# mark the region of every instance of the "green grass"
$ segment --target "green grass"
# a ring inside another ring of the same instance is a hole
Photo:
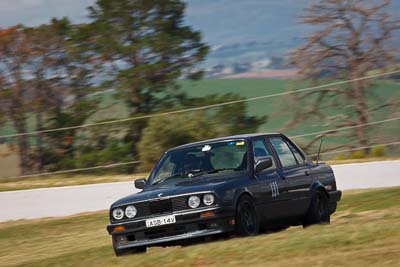
[[[110,238],[106,232],[105,227],[108,223],[107,212],[99,212],[63,218],[10,222],[0,224],[0,261],[2,266],[144,266],[161,266],[165,267],[176,266],[367,266],[395,266],[398,262],[398,253],[400,249],[400,188],[394,188],[374,190],[361,190],[345,192],[337,213],[333,216],[331,225],[310,227],[306,229],[299,227],[293,227],[285,231],[245,238],[232,238],[227,240],[205,243],[187,247],[150,248],[146,254],[132,255],[117,259],[113,254]]]

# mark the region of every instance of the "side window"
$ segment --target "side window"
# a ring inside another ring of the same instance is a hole
[[[253,147],[254,161],[256,162],[261,158],[267,157],[271,157],[272,159],[272,161],[273,165],[268,169],[272,169],[276,168],[276,164],[275,163],[274,158],[271,152],[267,146],[264,140],[265,139],[257,139],[253,141]]]
[[[280,137],[274,137],[270,139],[271,143],[278,155],[283,167],[285,167],[297,165],[297,162],[291,150],[286,142]]]
[[[288,143],[288,144],[296,159],[298,163],[298,164],[302,165],[305,164],[305,158],[303,154],[294,146],[292,144]]]

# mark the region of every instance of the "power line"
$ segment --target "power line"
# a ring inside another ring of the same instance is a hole
[[[348,126],[335,129],[326,130],[322,131],[314,132],[306,134],[291,136],[291,138],[296,138],[309,136],[313,136],[319,134],[328,133],[332,132],[333,133],[337,131],[347,130],[350,129],[357,128],[365,126],[379,124],[388,122],[395,121],[400,119],[400,117],[396,117],[394,118],[386,119],[384,120],[366,123],[353,126]]]
[[[389,146],[396,145],[400,145],[400,141],[395,142],[382,144],[381,144],[366,146],[355,148],[342,150],[338,150],[321,153],[320,154],[321,155],[325,155],[341,153],[347,152],[354,151],[371,148],[378,147]],[[314,155],[309,155],[312,156],[317,156],[318,154],[312,154]]]
[[[6,138],[29,135],[34,135],[43,133],[47,133],[61,131],[84,128],[96,126],[105,125],[124,122],[145,119],[155,117],[165,116],[189,112],[202,110],[224,106],[229,105],[246,102],[288,95],[296,93],[304,92],[318,89],[333,86],[349,83],[351,82],[369,79],[400,73],[400,70],[396,70],[394,71],[371,75],[354,79],[330,83],[328,84],[305,88],[291,91],[267,95],[243,99],[239,100],[229,101],[221,103],[202,106],[167,112],[157,113],[134,117],[106,121],[75,126],[57,128],[53,129],[44,130],[21,133],[5,135],[0,136],[0,138]]]
[[[135,164],[139,164],[141,161],[132,161],[130,162],[118,163],[106,165],[97,166],[93,167],[83,168],[67,170],[52,172],[40,173],[38,174],[24,175],[11,178],[6,178],[9,179],[28,178],[32,177],[47,176],[52,175],[69,173],[78,172],[97,169],[110,168],[118,166],[128,165]],[[314,132],[300,135],[290,136],[290,138],[294,138],[315,135],[329,132],[340,131],[360,127],[368,125],[372,125],[389,122],[394,121],[400,119],[399,117],[392,118],[358,125],[345,127],[323,131]],[[374,146],[358,148],[353,149],[336,151],[321,153],[321,155],[338,153],[351,151],[363,149],[377,146],[381,145],[374,145]],[[389,143],[388,145],[392,145],[396,144],[400,142],[393,143]],[[310,156],[317,156],[315,154]]]
[[[35,174],[25,175],[8,178],[6,179],[21,179],[26,178],[37,177],[53,175],[69,173],[85,171],[97,169],[111,168],[114,167],[126,165],[131,165],[140,163],[140,161],[132,161],[130,162],[118,163],[106,165],[92,167],[67,170],[52,172],[41,173]],[[332,151],[321,153],[319,154],[321,155],[325,155],[342,153],[347,152],[360,150],[370,148],[386,146],[400,145],[400,141],[396,141],[398,142],[393,142],[389,143],[373,145],[360,147],[356,148],[341,150]],[[311,157],[319,155],[317,154],[312,154]]]

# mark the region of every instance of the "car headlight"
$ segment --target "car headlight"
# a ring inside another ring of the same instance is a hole
[[[203,203],[208,206],[212,205],[214,203],[215,199],[214,195],[212,194],[205,194],[203,197]]]
[[[137,213],[137,209],[133,206],[127,206],[125,210],[125,213],[126,217],[131,218],[135,217]]]
[[[190,198],[189,196],[188,203],[189,207],[194,208],[195,208],[199,207],[200,203],[200,198],[197,196],[191,196]]]
[[[114,218],[114,219],[119,220],[123,218],[124,216],[124,212],[121,208],[117,208],[113,210],[112,214]]]

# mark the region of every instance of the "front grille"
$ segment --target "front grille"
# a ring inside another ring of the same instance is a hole
[[[180,211],[188,209],[190,209],[187,203],[188,196],[180,196],[182,197],[177,197],[172,199],[172,203],[173,211]]]
[[[171,197],[171,198],[159,200],[160,199],[155,199],[148,201],[129,204],[127,205],[134,205],[137,210],[137,214],[134,219],[145,217],[148,217],[154,215],[163,214],[182,211],[187,210],[191,210],[187,203],[188,199],[191,195],[182,195],[184,196]],[[206,207],[201,201],[199,208]],[[112,222],[117,221],[111,217],[113,216],[110,214]],[[196,194],[201,198],[202,198],[202,194]],[[131,220],[124,216],[124,220]],[[123,206],[121,208],[125,210],[126,206]]]
[[[172,212],[172,204],[170,199],[165,199],[167,200],[161,200],[153,201],[149,202],[150,210],[151,214],[155,214],[168,213]]]
[[[138,212],[136,217],[143,217],[148,216],[152,214],[150,210],[149,204],[146,202],[141,202],[143,203],[139,203],[135,204],[135,208],[136,207]]]

